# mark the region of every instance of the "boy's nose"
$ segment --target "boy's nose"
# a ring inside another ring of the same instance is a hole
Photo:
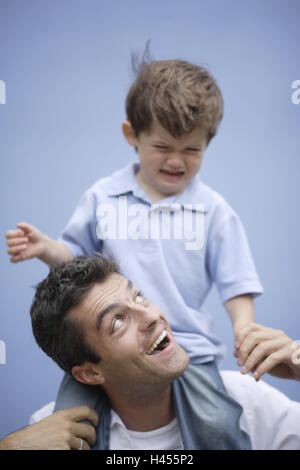
[[[170,169],[179,169],[181,166],[182,168],[182,160],[181,155],[175,152],[168,156],[167,163]]]

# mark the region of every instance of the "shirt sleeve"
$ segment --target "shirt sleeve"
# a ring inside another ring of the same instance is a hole
[[[242,405],[243,411],[240,422],[240,427],[249,434],[251,441],[253,450],[300,450],[300,403],[292,400],[280,391],[262,380],[256,382],[250,375],[243,375],[238,371],[222,371],[221,375],[228,394]]]
[[[208,267],[213,281],[216,285],[221,299],[223,303],[236,296],[244,294],[251,294],[255,296],[262,293],[263,289],[258,277],[245,231],[241,221],[235,212],[231,211],[230,215],[219,225],[217,230],[212,235],[209,241],[208,252]]]
[[[81,198],[70,220],[60,236],[58,240],[66,245],[75,257],[77,256],[86,255],[93,256],[96,252],[100,252],[102,248],[101,240],[98,239],[96,233],[96,216],[97,204],[95,195],[91,190],[87,190]]]

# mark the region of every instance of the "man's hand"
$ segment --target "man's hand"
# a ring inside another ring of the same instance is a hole
[[[238,358],[238,365],[243,366],[241,372],[245,374],[251,371],[257,382],[265,372],[278,377],[300,380],[300,360],[295,361],[295,342],[290,338],[281,330],[277,330],[260,325],[256,323],[251,323],[239,332],[239,340],[235,345],[236,349],[234,354]]]
[[[0,443],[0,450],[78,450],[81,444],[81,439],[84,440],[84,445],[83,450],[89,450],[96,440],[96,433],[93,426],[97,427],[98,421],[98,415],[92,408],[85,406],[80,406],[56,412],[37,423],[24,428],[5,437]],[[83,420],[89,420],[93,425],[77,422]]]
[[[61,264],[72,259],[73,256],[69,249],[62,243],[54,240],[41,232],[34,226],[26,222],[22,222],[15,225],[19,230],[9,230],[6,234],[8,248],[7,252],[11,257],[11,262],[15,263],[36,257],[43,261],[48,265]]]

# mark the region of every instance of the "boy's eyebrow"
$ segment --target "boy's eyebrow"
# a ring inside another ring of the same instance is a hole
[[[169,143],[160,138],[156,138],[158,139],[154,139],[153,144],[156,145],[164,146],[168,147],[172,147],[172,144]],[[194,149],[201,150],[201,145],[200,145],[196,143],[194,144],[188,144],[184,147],[187,149]]]
[[[96,328],[98,331],[100,330],[103,319],[105,316],[115,310],[120,308],[121,306],[121,304],[116,302],[117,303],[114,303],[105,308],[103,311],[98,314],[96,321]],[[129,291],[131,291],[133,287],[132,281],[128,280],[126,289]]]
[[[168,145],[169,143],[163,139],[161,138],[155,138],[154,141],[155,143],[160,144]]]

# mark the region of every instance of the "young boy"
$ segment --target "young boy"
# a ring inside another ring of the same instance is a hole
[[[243,227],[237,215],[221,196],[202,182],[198,175],[205,149],[217,131],[223,114],[223,102],[221,93],[214,79],[206,69],[181,60],[142,62],[139,73],[129,91],[126,102],[127,120],[121,125],[126,141],[136,149],[140,164],[132,164],[108,177],[97,181],[82,197],[72,217],[58,241],[54,241],[27,223],[18,223],[18,229],[6,232],[12,263],[36,257],[50,265],[61,263],[79,255],[112,254],[120,263],[120,272],[143,290],[145,296],[155,303],[165,312],[178,343],[186,350],[193,364],[200,364],[214,380],[219,387],[224,388],[216,366],[223,354],[222,342],[210,333],[210,317],[201,307],[214,281],[233,324],[235,347],[239,348],[240,332],[254,320],[253,296],[262,292]],[[57,401],[73,386],[66,379]],[[173,232],[165,232],[173,222]]]

